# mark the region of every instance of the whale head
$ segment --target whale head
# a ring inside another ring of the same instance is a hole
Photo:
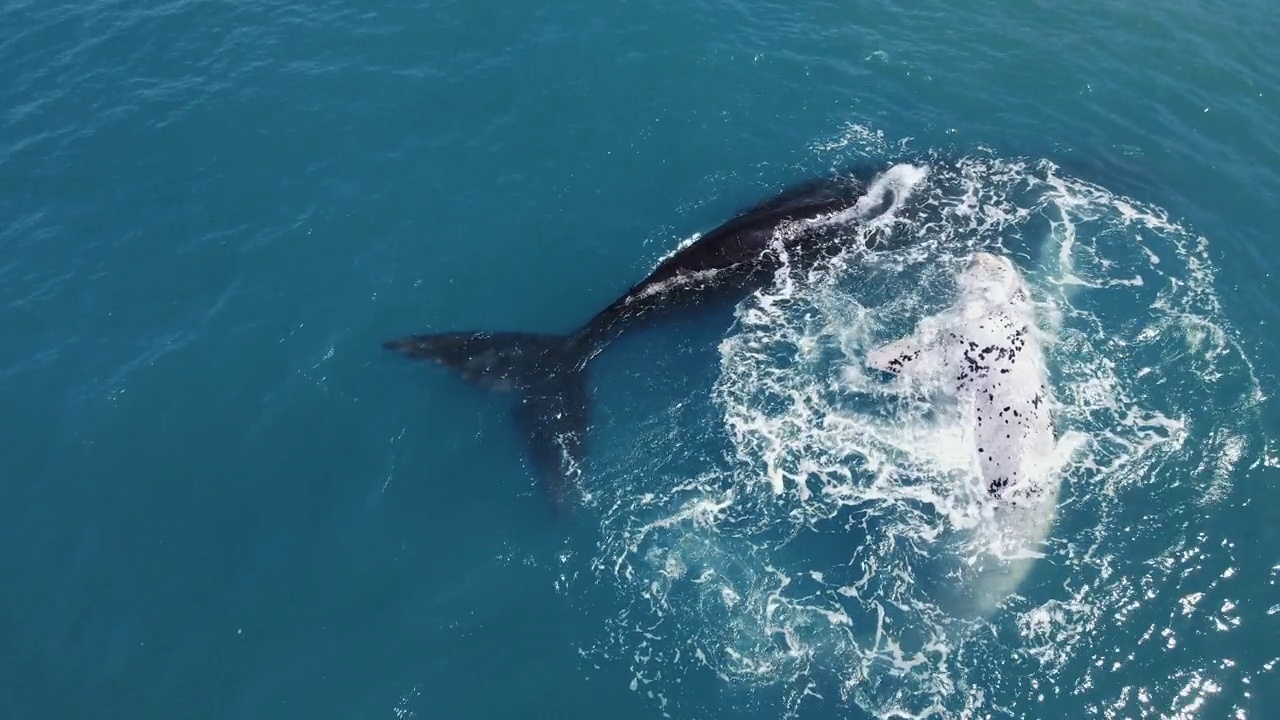
[[[1016,303],[1026,300],[1027,294],[1023,282],[1013,263],[1009,258],[985,252],[976,252],[958,279],[962,294],[972,300],[985,300],[991,303]]]

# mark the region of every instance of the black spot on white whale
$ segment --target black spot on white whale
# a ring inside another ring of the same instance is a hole
[[[784,263],[804,269],[848,249],[849,223],[864,223],[901,208],[911,194],[912,186],[924,179],[929,167],[903,163],[861,167],[795,185],[747,209],[665,258],[649,275],[594,316],[577,331],[567,335],[509,332],[472,331],[417,334],[386,341],[382,346],[413,359],[426,360],[451,368],[465,379],[488,389],[514,393],[514,418],[526,436],[533,464],[546,483],[557,511],[566,500],[572,482],[580,474],[587,442],[589,397],[586,372],[589,362],[622,332],[687,307],[718,299],[736,299],[768,284]],[[909,233],[879,233],[873,250],[889,249],[910,242]]]

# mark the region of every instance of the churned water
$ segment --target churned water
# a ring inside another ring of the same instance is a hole
[[[0,2],[0,628],[0,716],[7,718],[456,718],[1271,717],[1280,698],[1280,407],[1274,399],[1280,324],[1275,229],[1280,197],[1280,18],[1266,2],[1145,4],[631,3],[53,2]],[[877,165],[892,209],[873,224],[848,223],[849,250],[812,273],[788,267],[750,298],[622,337],[593,362],[590,453],[570,512],[554,516],[509,414],[509,400],[381,350],[382,340],[417,332],[484,329],[568,332],[618,296],[682,243],[793,182],[864,164]],[[865,354],[951,302],[957,273],[978,249],[1012,256],[1034,295],[1062,450],[1061,492],[1050,536],[1009,581],[984,572],[981,508],[961,479],[973,469],[962,421],[943,401],[899,388],[863,366]],[[855,249],[884,231],[917,240],[900,251],[869,255]],[[1003,600],[973,604],[994,586]]]

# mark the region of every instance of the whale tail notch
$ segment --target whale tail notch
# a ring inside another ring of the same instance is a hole
[[[383,342],[383,347],[416,360],[425,360],[449,367],[465,379],[489,390],[514,394],[513,414],[517,427],[525,434],[535,469],[547,484],[557,512],[567,500],[571,484],[580,473],[585,450],[590,398],[587,386],[586,362],[589,358],[576,336],[510,332],[449,332],[408,336]]]

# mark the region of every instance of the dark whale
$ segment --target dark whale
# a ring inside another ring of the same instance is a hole
[[[743,211],[662,261],[649,275],[570,335],[478,331],[419,334],[386,341],[382,346],[411,358],[432,361],[453,369],[464,378],[489,389],[515,392],[514,417],[527,436],[533,462],[547,483],[557,508],[565,500],[570,480],[579,473],[586,443],[589,397],[585,370],[590,360],[623,331],[668,314],[673,309],[717,299],[739,297],[770,282],[775,272],[788,263],[802,267],[847,249],[832,227],[877,216],[897,200],[889,165],[860,168],[799,184]]]

